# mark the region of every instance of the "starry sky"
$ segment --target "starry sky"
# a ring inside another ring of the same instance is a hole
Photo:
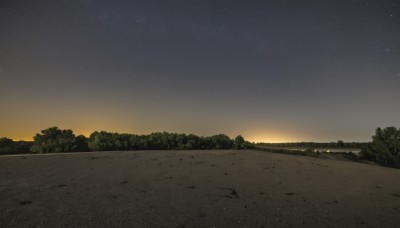
[[[139,0],[135,1],[49,0],[1,0],[0,6],[0,137],[31,140],[33,135],[43,129],[54,126],[73,130],[77,134],[87,135],[96,130],[142,134],[160,131],[191,133],[202,135],[224,133],[232,137],[241,134],[249,141],[280,142],[305,141],[369,141],[376,127],[400,126],[400,2],[396,0],[273,0],[269,1],[237,0]]]

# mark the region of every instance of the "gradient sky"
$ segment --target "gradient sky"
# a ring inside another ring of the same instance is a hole
[[[369,141],[376,127],[400,126],[400,4],[398,0],[309,1],[293,0],[270,1],[162,0],[125,1],[57,0],[42,1],[2,0],[0,6],[0,136],[16,139],[31,139],[35,133],[52,126],[73,129],[75,133],[88,135],[95,130],[102,130],[142,134],[157,131],[192,133],[200,135],[227,134],[232,137],[241,134],[249,141],[282,142],[291,141]]]

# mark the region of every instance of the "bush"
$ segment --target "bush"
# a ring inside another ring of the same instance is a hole
[[[12,139],[7,138],[3,137],[5,138],[0,138],[0,154],[8,154],[13,153],[15,149],[14,147],[14,143]]]
[[[11,139],[7,138],[3,137],[5,138],[0,138],[0,154],[14,154],[29,153],[30,151],[30,149],[33,143],[32,142],[20,141],[14,141]]]
[[[362,158],[382,164],[390,166],[400,167],[400,129],[393,127],[388,127],[384,129],[377,128],[374,136],[371,138],[374,140],[361,151],[361,156]]]
[[[41,133],[34,135],[34,143],[31,149],[34,153],[65,152],[74,152],[78,150],[78,146],[77,141],[74,134],[73,134],[72,130],[61,130],[56,127],[52,127],[41,131]],[[79,143],[83,143],[83,142],[80,136]]]

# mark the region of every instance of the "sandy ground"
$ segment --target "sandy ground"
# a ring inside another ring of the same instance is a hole
[[[0,156],[0,227],[301,227],[400,227],[400,170],[346,161],[330,160],[249,150],[245,151],[149,151],[60,154],[48,156]]]

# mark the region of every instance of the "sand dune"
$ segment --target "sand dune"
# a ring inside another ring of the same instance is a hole
[[[29,227],[33,226],[48,227],[300,227],[397,227],[400,222],[400,170],[346,161],[329,160],[248,150],[240,151],[154,151],[108,152],[69,154],[59,154],[52,156],[14,156],[0,157],[0,227]]]

